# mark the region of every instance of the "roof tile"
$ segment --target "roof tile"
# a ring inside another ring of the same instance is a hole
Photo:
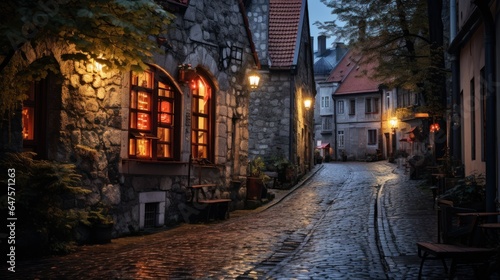
[[[295,52],[296,43],[298,39],[299,30],[298,29],[301,16],[302,0],[270,0],[270,5],[269,9],[270,13],[269,18],[269,54],[272,67],[288,67],[292,66]]]

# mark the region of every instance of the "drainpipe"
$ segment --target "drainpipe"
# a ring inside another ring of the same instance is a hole
[[[333,121],[334,129],[333,127],[334,138],[333,136],[334,141],[333,145],[334,145],[335,156],[334,160],[337,160],[338,158],[338,154],[337,135],[337,121],[336,112],[337,104],[333,94],[332,92],[333,107],[334,105],[333,112]]]
[[[474,3],[478,8],[483,19],[485,32],[484,37],[485,63],[486,97],[486,151],[488,151],[486,154],[486,212],[494,212],[496,208],[495,202],[497,186],[496,173],[497,169],[496,164],[496,157],[497,153],[496,148],[496,115],[495,111],[496,101],[495,64],[495,29],[494,22],[488,3],[491,1],[474,0]]]

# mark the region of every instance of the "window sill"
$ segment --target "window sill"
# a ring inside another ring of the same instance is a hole
[[[188,175],[189,162],[179,161],[159,161],[155,160],[135,159],[123,159],[121,163],[121,167],[122,173],[126,174],[145,175],[161,175],[165,176],[182,175]]]

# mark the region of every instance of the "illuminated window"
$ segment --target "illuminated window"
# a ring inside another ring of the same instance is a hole
[[[179,152],[174,151],[174,145],[180,141],[174,137],[180,133],[175,133],[174,129],[179,129],[180,125],[174,126],[175,122],[179,122],[180,117],[176,114],[175,107],[179,107],[180,97],[175,98],[179,93],[175,92],[168,79],[160,70],[152,68],[142,73],[132,73],[131,89],[130,94],[130,122],[129,155],[132,157],[163,160],[170,160],[179,158]]]
[[[22,132],[23,140],[35,140],[35,136],[34,132],[35,126],[35,85],[33,82],[30,88],[27,93],[28,99],[24,101],[23,105],[22,114],[22,124],[23,128]]]
[[[47,159],[47,136],[55,132],[51,130],[53,128],[47,126],[47,119],[50,112],[48,110],[48,96],[51,96],[50,106],[55,106],[56,100],[49,91],[50,78],[53,74],[49,74],[47,78],[36,82],[32,82],[29,90],[25,92],[27,99],[23,101],[22,116],[21,114],[22,128],[23,150],[34,152],[38,159]]]
[[[212,122],[213,107],[212,88],[202,77],[198,77],[194,82],[194,86],[192,88],[192,119],[191,142],[191,149],[193,158],[206,158],[212,161],[213,160],[212,149],[212,137],[213,135],[212,131],[213,127]]]

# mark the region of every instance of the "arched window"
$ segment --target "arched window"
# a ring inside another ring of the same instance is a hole
[[[214,86],[201,76],[198,76],[193,82],[191,89],[192,93],[191,94],[192,98],[191,102],[192,106],[191,140],[191,152],[193,158],[204,158],[210,161],[214,161],[213,145],[214,141],[214,125],[213,123],[215,110],[214,105],[214,101],[213,90]]]
[[[129,156],[132,158],[137,158],[157,160],[178,160],[180,157],[180,107],[181,97],[169,79],[161,70],[152,67],[142,73],[131,73],[130,103],[129,144]]]
[[[47,97],[49,89],[49,75],[47,78],[36,82],[32,82],[30,88],[26,93],[28,97],[23,103],[22,116],[22,125],[23,149],[26,151],[31,151],[37,153],[37,158],[46,159],[47,157],[47,147],[46,143],[47,137]]]

